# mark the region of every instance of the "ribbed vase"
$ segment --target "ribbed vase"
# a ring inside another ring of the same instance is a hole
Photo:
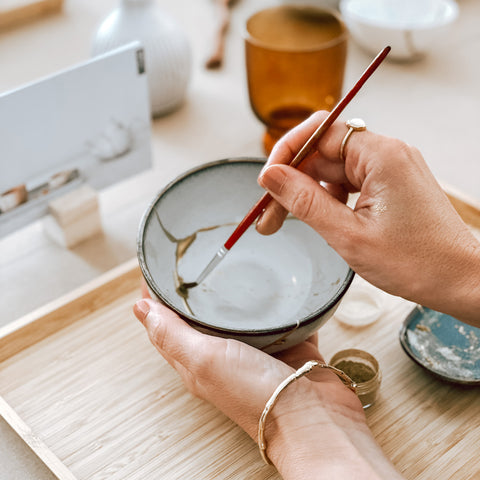
[[[191,73],[192,58],[190,45],[185,34],[174,19],[158,8],[154,0],[121,0],[119,7],[112,12],[101,24],[93,40],[92,52],[93,56],[101,54],[125,44],[137,40],[141,42],[145,51],[145,64],[148,82],[152,114],[154,116],[164,115],[178,108],[184,101]]]

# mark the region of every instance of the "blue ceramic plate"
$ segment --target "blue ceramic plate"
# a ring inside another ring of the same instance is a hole
[[[433,374],[447,381],[463,384],[480,384],[480,329],[463,323],[452,317],[421,306],[416,306],[405,320],[400,333],[400,342],[406,353],[417,363]]]

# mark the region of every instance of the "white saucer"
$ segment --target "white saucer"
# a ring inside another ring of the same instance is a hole
[[[349,326],[361,327],[369,325],[377,321],[383,313],[383,302],[381,297],[375,289],[367,284],[354,282],[351,287],[346,293],[334,315],[335,318],[342,323]]]

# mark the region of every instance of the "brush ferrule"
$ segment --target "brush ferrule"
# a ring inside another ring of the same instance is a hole
[[[220,262],[226,255],[229,251],[223,246],[222,246],[201,273],[196,281],[197,284],[200,284],[206,277]]]

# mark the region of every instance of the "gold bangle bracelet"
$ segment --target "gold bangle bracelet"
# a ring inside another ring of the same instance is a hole
[[[259,420],[258,429],[258,442],[260,454],[266,464],[272,464],[266,453],[267,444],[265,438],[265,426],[267,415],[276,403],[282,391],[289,385],[298,379],[312,371],[316,367],[328,369],[334,372],[347,387],[355,393],[356,385],[349,376],[342,371],[330,365],[316,361],[308,361],[299,369],[284,380],[275,390],[270,398],[267,402]]]

